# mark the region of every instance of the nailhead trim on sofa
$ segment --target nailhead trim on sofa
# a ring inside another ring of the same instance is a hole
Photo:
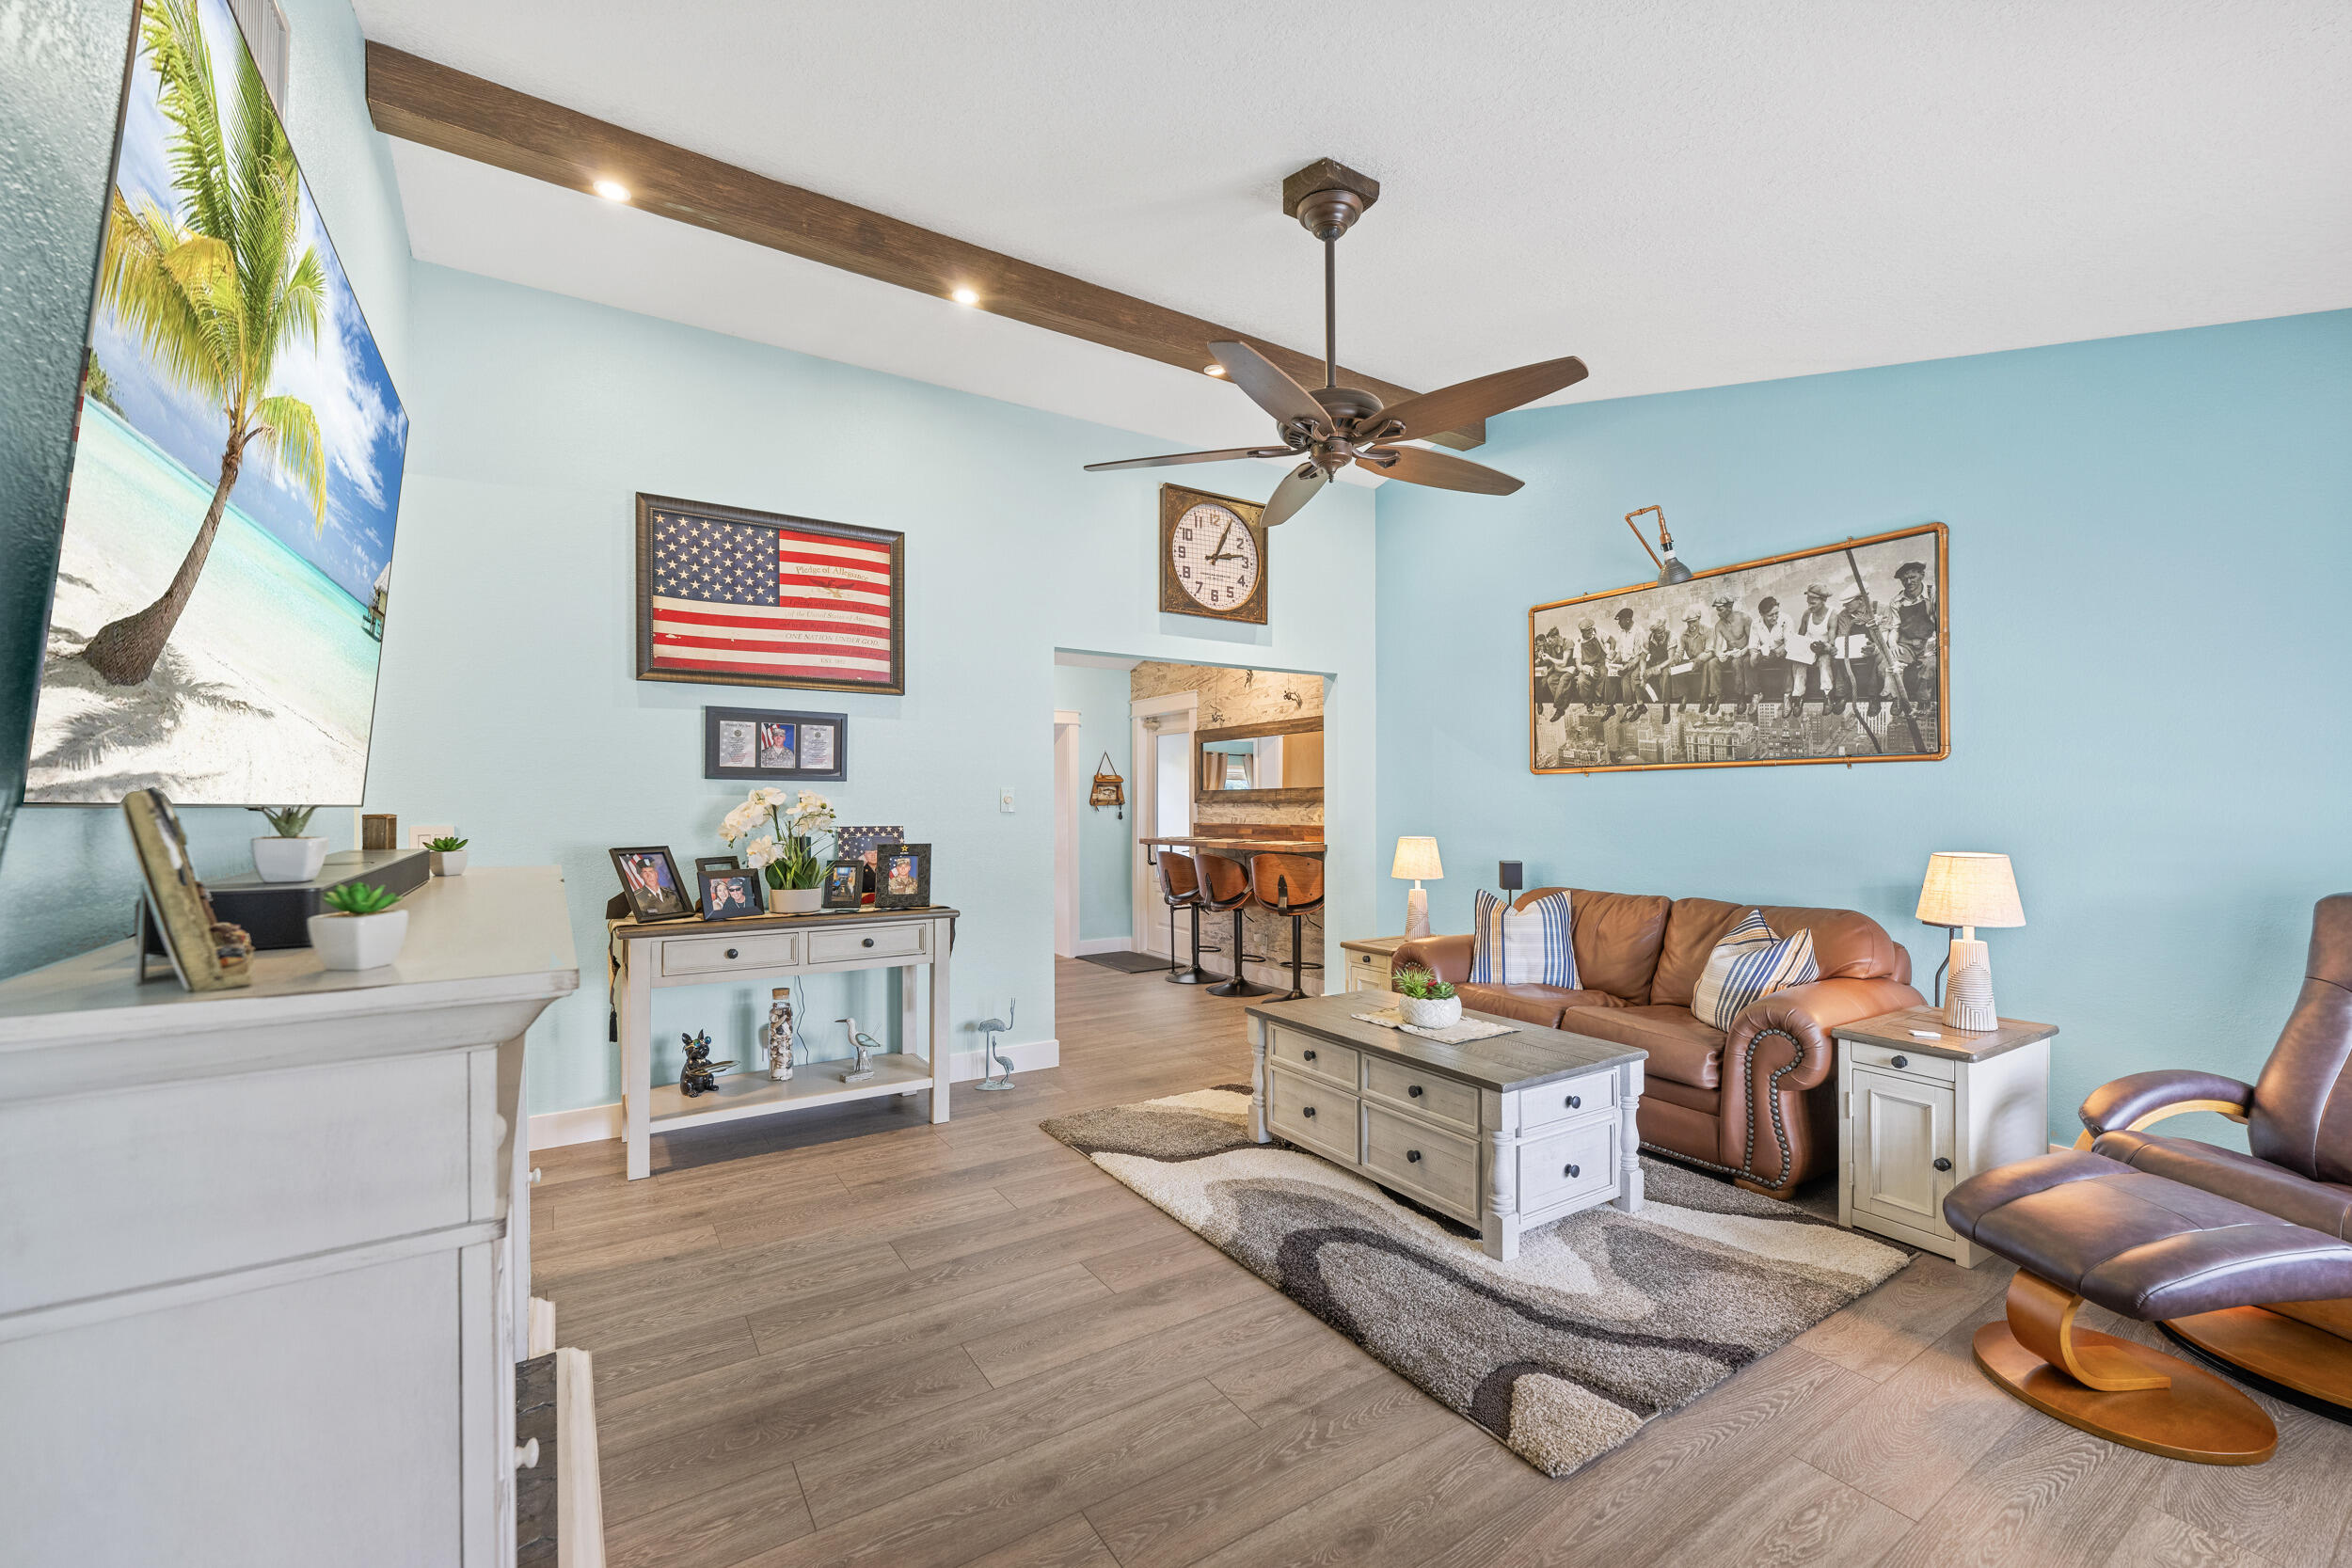
[[[1645,1142],[1644,1148],[1666,1158],[1737,1177],[1744,1177],[1775,1193],[1793,1188],[1793,1148],[1785,1125],[1778,1091],[1780,1081],[1802,1064],[1803,1044],[1786,1029],[1772,1028],[1757,1031],[1746,1045],[1743,1077],[1751,1085],[1750,1125],[1746,1157],[1741,1166],[1734,1167]],[[1794,1052],[1791,1062],[1771,1073],[1767,1088],[1773,1132],[1780,1153],[1783,1176],[1779,1185],[1765,1184],[1754,1168],[1753,1081],[1754,1058],[1762,1040],[1774,1036],[1789,1040]]]

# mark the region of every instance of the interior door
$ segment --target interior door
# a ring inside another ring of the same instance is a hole
[[[1947,1230],[1941,1204],[1952,1182],[1954,1090],[1949,1086],[1858,1066],[1852,1069],[1854,1162],[1853,1207],[1934,1234]]]
[[[1154,714],[1135,721],[1133,755],[1136,758],[1134,795],[1136,834],[1134,880],[1137,951],[1168,957],[1169,926],[1168,906],[1160,894],[1153,849],[1141,841],[1153,836],[1185,836],[1191,830],[1194,714],[1187,710]],[[1189,921],[1179,917],[1176,942],[1188,950]]]

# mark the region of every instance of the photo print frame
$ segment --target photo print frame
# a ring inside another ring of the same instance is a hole
[[[931,846],[889,841],[877,846],[875,909],[924,909],[931,905]]]
[[[697,872],[701,918],[708,923],[754,917],[765,913],[764,878],[758,870],[740,869],[707,870]]]
[[[704,778],[717,781],[840,782],[846,780],[847,714],[709,706],[704,709]]]
[[[877,849],[881,844],[903,840],[905,832],[903,826],[836,826],[834,832],[836,853],[840,858],[858,862],[862,866],[862,897],[870,899],[877,892]]]
[[[632,917],[639,925],[692,918],[697,912],[667,846],[648,846],[608,849]]]
[[[741,862],[739,856],[732,854],[696,857],[694,864],[698,878],[701,873],[713,871],[722,872],[741,868]]]
[[[837,859],[828,863],[822,885],[821,910],[830,912],[856,912],[863,905],[866,868],[862,860]]]

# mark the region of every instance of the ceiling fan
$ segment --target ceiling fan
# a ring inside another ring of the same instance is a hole
[[[1443,452],[1393,444],[1404,439],[1432,436],[1514,408],[1581,381],[1590,372],[1580,357],[1568,356],[1500,372],[1405,399],[1386,408],[1373,392],[1336,384],[1335,243],[1378,197],[1378,182],[1326,158],[1285,181],[1285,209],[1325,245],[1325,386],[1310,390],[1245,341],[1220,341],[1206,345],[1222,373],[1277,421],[1277,444],[1165,455],[1087,465],[1089,472],[1254,458],[1304,458],[1276,489],[1263,510],[1261,526],[1273,527],[1295,515],[1348,462],[1407,483],[1482,494],[1508,495],[1523,483],[1499,470]]]

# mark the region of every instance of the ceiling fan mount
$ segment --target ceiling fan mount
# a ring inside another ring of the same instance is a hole
[[[1307,389],[1257,350],[1238,339],[1207,345],[1222,374],[1275,420],[1278,445],[1221,450],[1087,465],[1088,472],[1252,458],[1303,458],[1270,497],[1261,521],[1268,528],[1290,518],[1348,463],[1408,483],[1485,494],[1510,494],[1521,486],[1521,481],[1463,458],[1395,442],[1431,436],[1516,407],[1581,380],[1588,372],[1581,360],[1571,356],[1517,368],[1406,399],[1388,408],[1372,392],[1337,384],[1335,244],[1379,197],[1379,182],[1327,157],[1294,173],[1283,183],[1283,210],[1323,243],[1325,255],[1325,386]]]

